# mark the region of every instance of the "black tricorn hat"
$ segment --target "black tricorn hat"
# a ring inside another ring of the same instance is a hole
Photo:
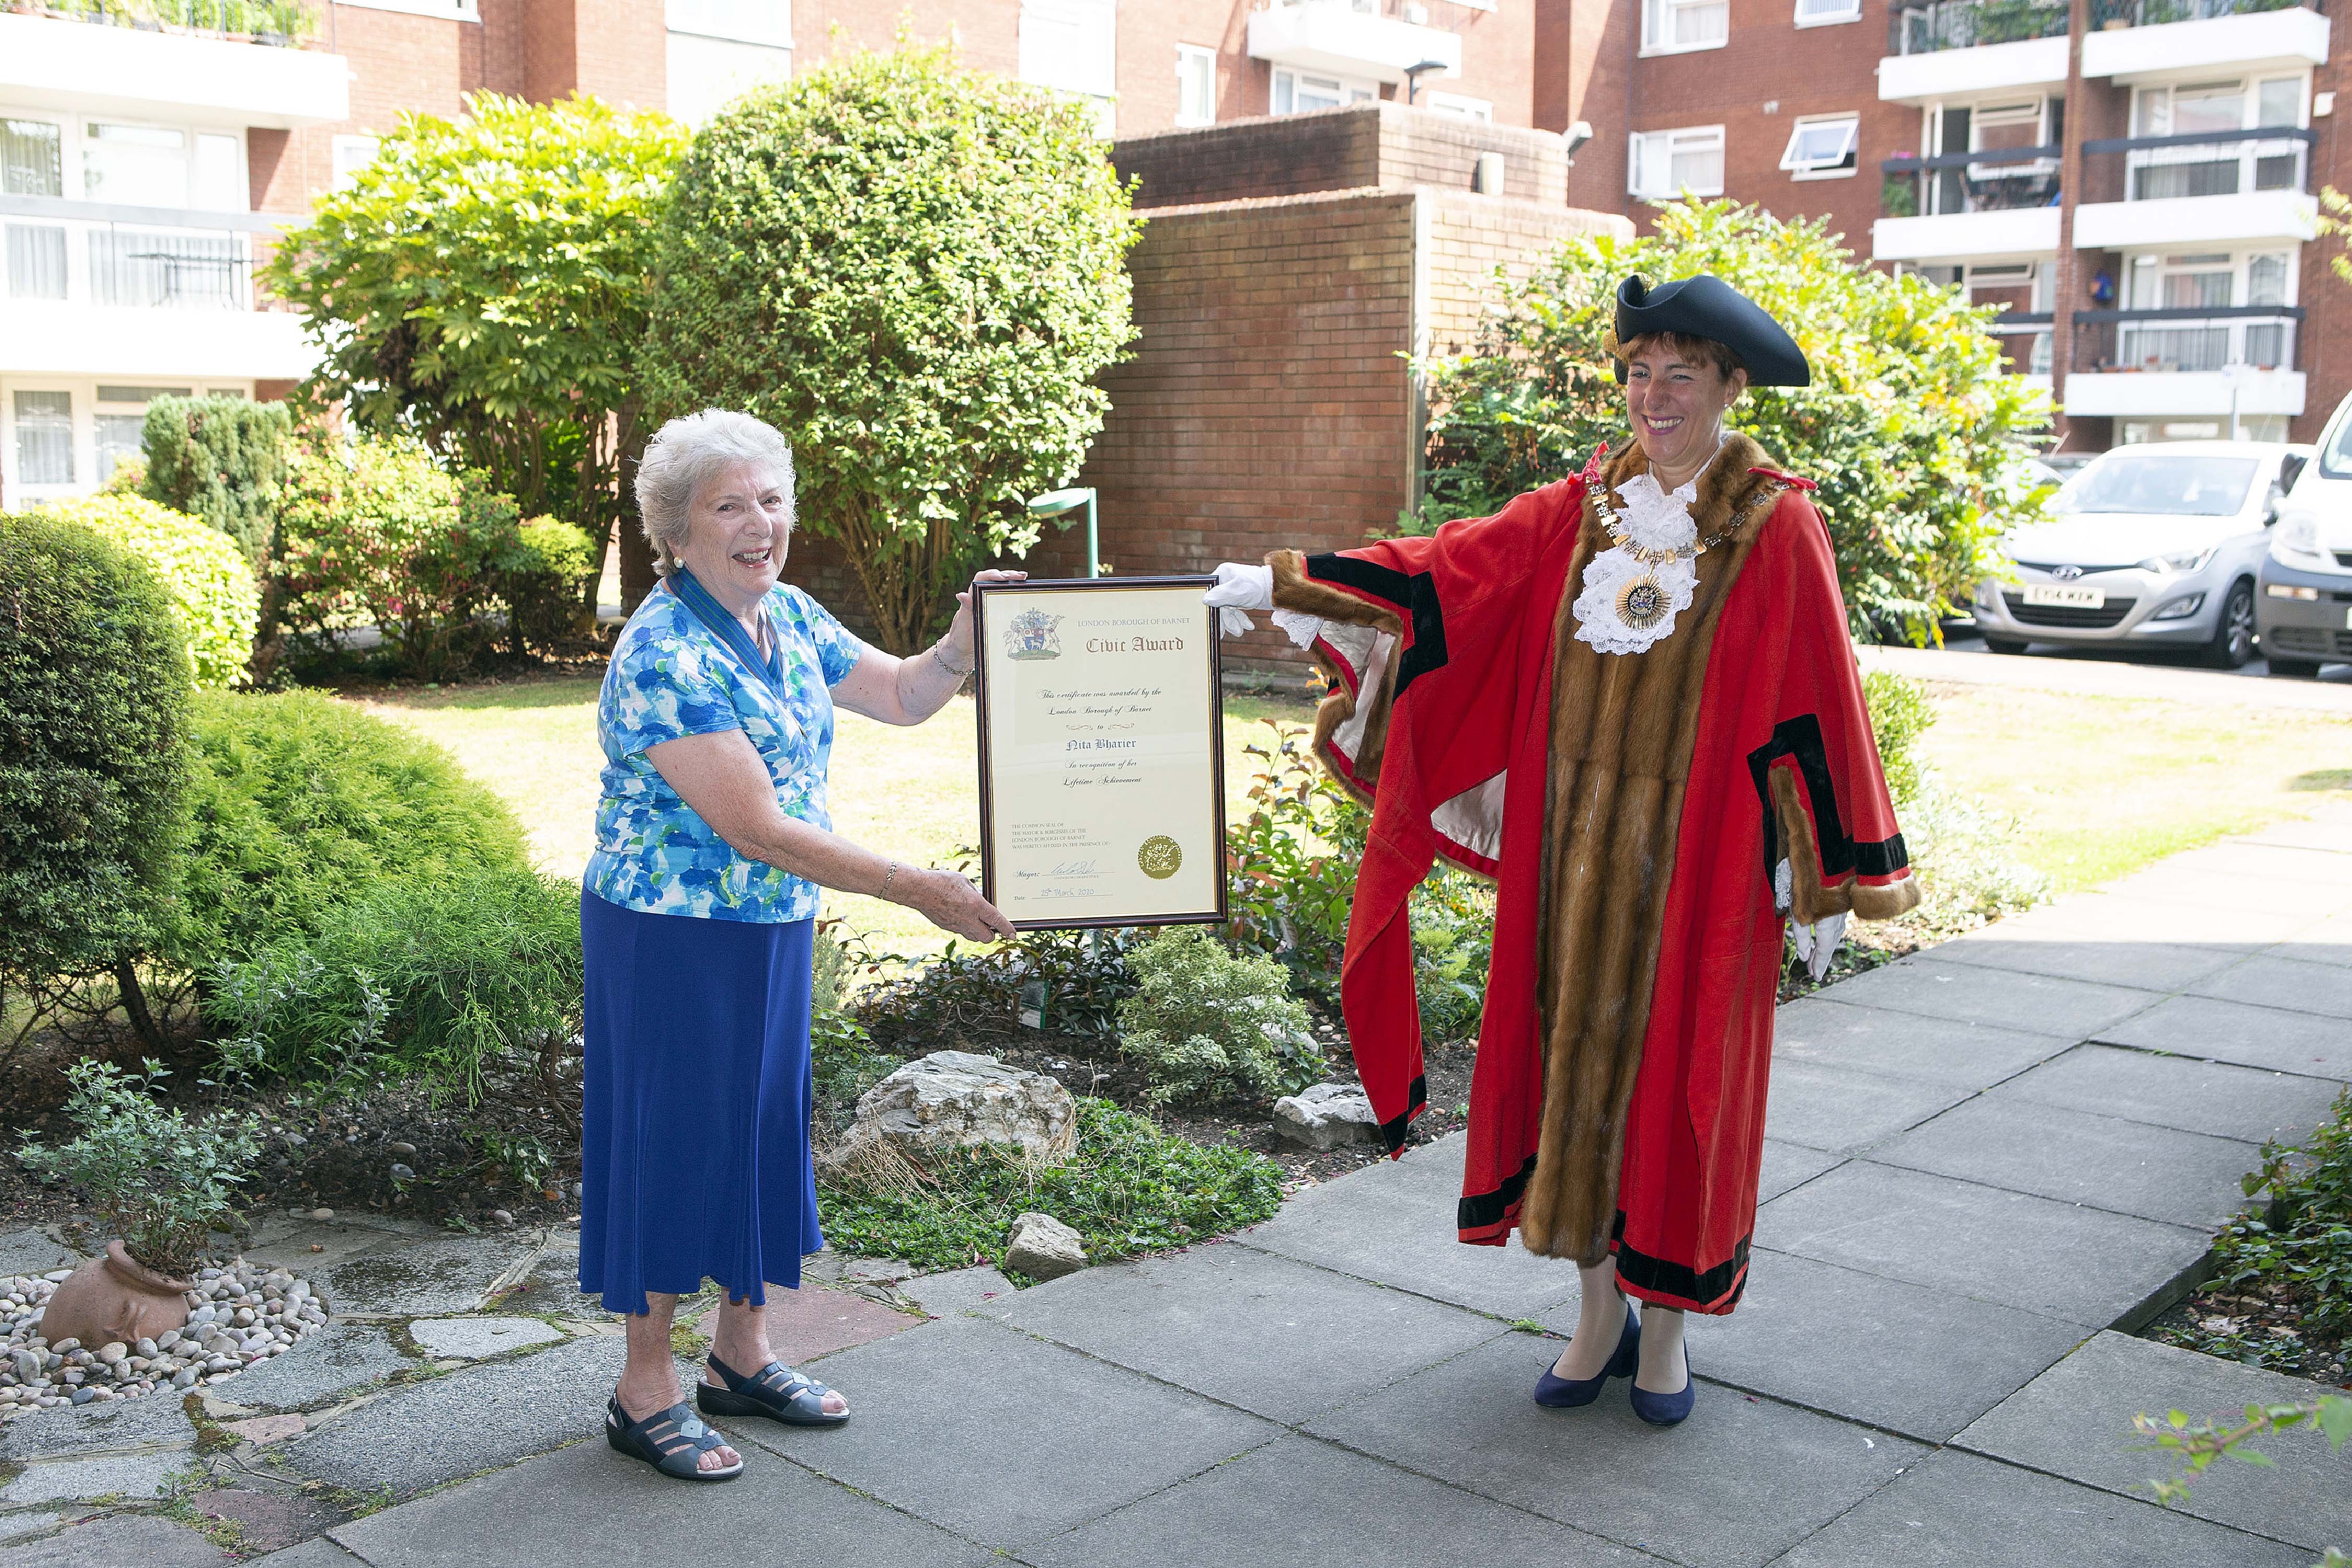
[[[1750,385],[1802,386],[1810,384],[1810,369],[1802,353],[1790,333],[1761,308],[1713,274],[1705,274],[1654,287],[1639,274],[1625,278],[1617,290],[1613,341],[1606,346],[1614,358],[1619,345],[1651,333],[1672,332],[1716,341],[1727,344],[1748,372]],[[1626,363],[1618,356],[1614,373],[1621,384],[1626,378]]]

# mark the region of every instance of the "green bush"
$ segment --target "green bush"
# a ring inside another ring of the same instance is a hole
[[[582,635],[583,600],[601,565],[595,542],[581,528],[550,516],[524,521],[492,563],[491,589],[506,606],[511,651],[520,658],[530,651],[548,651]]]
[[[1137,988],[1128,956],[1151,934],[1151,928],[1112,928],[1086,931],[1029,931],[1004,943],[971,952],[952,940],[939,957],[914,962],[895,954],[860,953],[859,962],[871,970],[903,965],[898,975],[861,994],[855,1009],[866,1026],[894,1037],[950,1034],[1013,1035],[1024,1015],[1035,1014],[1039,1026],[1062,1034],[1099,1038],[1116,1032],[1118,1006]]]
[[[1290,995],[1286,972],[1262,953],[1234,953],[1200,928],[1179,926],[1139,946],[1129,957],[1139,991],[1119,1006],[1120,1050],[1145,1067],[1155,1102],[1235,1098],[1262,1100],[1316,1082],[1326,1064],[1309,1032],[1307,1008]]]
[[[152,944],[165,917],[185,812],[188,661],[171,597],[154,574],[119,545],[84,527],[41,516],[0,516],[0,989],[17,993],[62,977],[110,970],[131,984],[131,961]]]
[[[454,875],[414,874],[385,881],[323,910],[314,930],[271,942],[246,960],[222,965],[208,1006],[235,1035],[222,1047],[226,1065],[249,1077],[330,1082],[383,1069],[479,1096],[488,1076],[530,1068],[551,1077],[561,1057],[576,1051],[583,1001],[578,887],[566,880],[513,868]]]
[[[229,687],[245,682],[260,607],[257,582],[244,554],[229,536],[192,517],[140,496],[115,493],[53,503],[43,510],[97,531],[118,543],[157,574],[173,602],[198,687]]]
[[[1630,239],[1602,233],[1568,240],[1521,283],[1496,279],[1495,299],[1472,345],[1421,363],[1433,404],[1424,503],[1399,520],[1404,531],[1425,532],[1454,518],[1488,514],[1518,492],[1578,472],[1596,447],[1626,443],[1622,395],[1600,345],[1620,280],[1636,271],[1660,282],[1711,271],[1748,294],[1791,330],[1812,366],[1809,388],[1755,388],[1732,409],[1727,423],[1752,435],[1781,464],[1815,481],[1856,635],[1874,639],[1896,628],[1923,642],[1994,566],[1999,536],[2041,511],[2023,438],[2049,423],[2048,396],[2002,371],[2001,348],[1985,327],[1996,312],[1916,275],[1895,276],[1860,264],[1819,219],[1786,222],[1727,201],[1677,201],[1651,207],[1652,233]]]
[[[440,747],[316,692],[273,694],[201,693],[194,703],[190,840],[185,853],[178,925],[171,951],[184,967],[201,972],[268,943],[319,931],[332,913],[374,883],[404,877],[438,882],[478,869],[520,870],[529,863],[524,834],[496,794],[466,776]]]
[[[1876,745],[1892,801],[1900,814],[1918,797],[1922,785],[1921,766],[1912,751],[1916,741],[1937,720],[1937,710],[1923,683],[1884,670],[1871,670],[1864,678],[1865,701]]]
[[[149,403],[142,432],[145,495],[160,504],[197,518],[236,541],[257,574],[267,567],[292,440],[293,424],[288,405],[235,397],[160,397]]]
[[[210,1233],[236,1224],[230,1189],[247,1175],[260,1152],[259,1122],[250,1114],[221,1112],[198,1122],[158,1104],[152,1092],[168,1072],[152,1059],[137,1078],[106,1063],[84,1058],[65,1069],[72,1090],[63,1110],[78,1136],[52,1149],[31,1141],[18,1153],[26,1168],[78,1189],[135,1261],[170,1278],[187,1280],[207,1255]]]
[[[1077,1148],[1067,1164],[1042,1168],[997,1152],[945,1153],[929,1161],[931,1183],[902,1190],[821,1184],[819,1204],[829,1245],[845,1253],[898,1258],[927,1270],[960,1268],[982,1259],[1003,1266],[1009,1226],[1021,1212],[1048,1212],[1082,1233],[1090,1257],[1097,1263],[1196,1243],[1269,1217],[1281,1206],[1283,1171],[1272,1161],[1234,1146],[1201,1146],[1098,1099],[1079,1098]]]
[[[1243,748],[1259,765],[1245,795],[1246,810],[1226,828],[1228,938],[1237,947],[1270,955],[1289,969],[1298,988],[1334,1007],[1355,879],[1370,814],[1311,756],[1308,730],[1267,720],[1267,740]]]
[[[2267,1142],[2261,1150],[2262,1167],[2242,1182],[2248,1197],[2270,1194],[2270,1213],[2252,1212],[2233,1220],[2217,1239],[2213,1254],[2217,1281],[2245,1296],[2263,1294],[2288,1300],[2301,1312],[2305,1344],[2272,1346],[2279,1357],[2299,1359],[2326,1344],[2352,1342],[2352,1089],[2339,1096],[2328,1118],[2300,1148]],[[2260,1363],[2261,1355],[2242,1357]]]
[[[1067,480],[1100,427],[1108,399],[1094,379],[1130,341],[1130,282],[1121,262],[1139,230],[1088,106],[992,74],[958,68],[944,49],[848,54],[738,100],[699,130],[669,190],[644,353],[646,403],[660,416],[715,406],[750,411],[784,431],[796,447],[801,519],[813,533],[840,540],[867,596],[884,647],[909,653],[955,608],[949,593],[988,558],[1024,552],[1038,532],[1023,499]]]
[[[902,1064],[902,1059],[876,1048],[866,1027],[856,1019],[828,1005],[813,1008],[811,1029],[814,1100],[813,1119],[820,1133],[836,1136],[849,1126],[861,1096]]]

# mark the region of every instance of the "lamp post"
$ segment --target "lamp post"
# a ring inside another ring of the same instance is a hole
[[[1429,71],[1448,69],[1448,62],[1435,59],[1425,59],[1404,68],[1407,89],[1407,105],[1412,105],[1415,102],[1422,75]]]
[[[1090,579],[1100,575],[1097,505],[1097,492],[1094,487],[1077,487],[1048,492],[1031,499],[1025,505],[1030,515],[1045,518],[1061,517],[1083,506],[1086,511],[1087,528],[1087,575]]]

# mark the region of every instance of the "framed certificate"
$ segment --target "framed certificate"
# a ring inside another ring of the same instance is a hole
[[[1226,914],[1218,614],[1202,602],[1211,576],[1166,576],[982,584],[974,591],[983,891],[1017,928],[1038,929],[1223,921]]]

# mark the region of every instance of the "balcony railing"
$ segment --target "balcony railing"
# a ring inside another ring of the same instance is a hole
[[[1883,213],[1888,216],[1932,216],[2035,208],[2058,205],[2060,146],[2049,145],[1883,160]]]
[[[319,31],[319,16],[308,0],[40,0],[36,4],[7,0],[5,8],[14,13],[148,30],[199,35],[273,47],[295,47]]]
[[[2157,373],[2213,373],[2238,366],[2264,370],[2294,368],[2296,331],[2305,313],[2302,307],[2270,305],[2075,311],[2075,325],[2095,334],[2089,359],[2099,370]]]
[[[1889,54],[1914,55],[1943,50],[2063,36],[2068,28],[2068,5],[2050,0],[1917,0],[1907,5],[1899,2],[1890,12]]]
[[[2084,142],[2085,156],[2124,154],[2127,160],[2126,201],[2139,201],[2270,191],[2308,192],[2308,147],[2318,139],[2315,131],[2292,127],[2267,127],[2255,130],[2149,137],[2095,139]]]
[[[241,230],[151,226],[110,222],[47,222],[11,216],[0,223],[0,254],[5,254],[5,275],[0,275],[0,297],[16,303],[50,301],[125,308],[181,310],[244,310],[253,308],[251,236]]]
[[[2325,9],[2320,0],[2093,0],[2089,25],[2095,31],[2149,26],[2296,8]]]

